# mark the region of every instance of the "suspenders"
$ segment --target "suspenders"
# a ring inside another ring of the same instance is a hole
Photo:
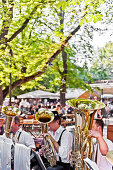
[[[61,133],[61,134],[57,143],[58,143],[60,147],[61,143],[60,145],[61,142],[61,138],[63,133],[66,129],[64,129]],[[61,163],[61,157],[59,155],[59,160]]]
[[[17,138],[17,142],[19,143],[19,139],[22,132],[23,131],[19,132],[19,134]]]

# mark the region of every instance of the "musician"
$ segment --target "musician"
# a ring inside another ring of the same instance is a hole
[[[96,138],[96,142],[97,141],[95,145],[94,146],[93,161],[95,161],[96,162],[99,169],[100,170],[106,170],[104,169],[112,170],[112,166],[108,161],[106,158],[106,155],[108,151],[113,150],[113,143],[109,140],[104,137],[103,136],[103,131],[104,125],[103,120],[99,119],[94,119],[93,122],[92,126],[92,130],[89,130],[89,137],[91,137]]]
[[[57,111],[52,111],[54,114],[54,120],[50,123],[48,125],[49,129],[49,133],[45,133],[44,136],[50,136],[50,138],[53,143],[54,147],[56,151],[57,159],[57,165],[61,165],[63,169],[64,170],[69,170],[70,168],[69,160],[67,163],[67,159],[69,150],[71,150],[72,146],[72,135],[68,130],[64,129],[61,125],[61,119]],[[51,167],[47,168],[50,170],[53,168]]]
[[[12,139],[14,143],[18,143],[26,145],[26,146],[31,148],[34,149],[35,149],[35,144],[33,139],[31,135],[23,130],[22,129],[19,125],[20,125],[20,120],[18,116],[15,116],[12,122],[11,127]]]

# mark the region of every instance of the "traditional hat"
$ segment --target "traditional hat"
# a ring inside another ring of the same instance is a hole
[[[54,116],[54,120],[56,120],[60,119],[60,114],[59,116],[58,112],[53,110],[52,113],[53,111]]]

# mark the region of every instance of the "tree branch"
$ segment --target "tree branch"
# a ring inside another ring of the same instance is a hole
[[[39,4],[37,5],[36,5],[32,11],[29,16],[24,22],[20,28],[8,39],[7,39],[6,43],[11,41],[21,32],[22,32],[29,22],[32,16],[35,12],[36,11],[38,6],[40,6],[40,4]],[[41,2],[39,3],[46,4],[47,2],[43,2],[44,1],[42,0],[42,2]],[[47,1],[49,2],[48,3],[51,3],[51,1]],[[54,1],[53,0],[53,2],[54,2]]]
[[[3,7],[4,11],[4,18],[1,30],[0,39],[0,44],[5,43],[6,43],[7,39],[7,38],[4,36],[8,34],[8,32],[9,26],[13,17],[13,8],[14,4],[13,0],[10,0],[9,3],[11,7],[8,9],[6,3],[7,3],[6,0],[2,0]]]
[[[32,12],[31,11],[29,18],[27,18],[19,29],[8,39],[7,40],[6,42],[10,42],[11,41],[21,32],[22,32],[29,22],[32,16],[36,10],[38,6],[37,4],[36,8],[35,6]]]
[[[10,90],[12,90],[20,85],[35,79],[36,77],[40,77],[46,70],[48,66],[48,63],[52,62],[58,55],[62,50],[73,35],[80,29],[80,25],[78,25],[75,30],[70,33],[68,37],[64,40],[61,46],[48,60],[45,64],[43,68],[42,67],[42,71],[38,71],[32,75],[27,77],[25,77],[22,79],[20,79],[16,81],[12,84],[12,89]],[[7,86],[3,91],[3,97],[4,99],[7,95],[9,91],[9,87]]]

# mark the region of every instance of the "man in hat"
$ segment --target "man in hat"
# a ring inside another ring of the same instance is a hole
[[[57,165],[59,165],[63,167],[63,170],[68,170],[70,169],[70,165],[69,162],[67,162],[68,153],[72,147],[72,135],[68,130],[64,129],[61,125],[61,119],[57,111],[52,111],[54,114],[54,120],[48,124],[49,132],[50,133],[46,133],[43,135],[47,136],[47,134],[50,138],[54,146],[55,152],[56,150],[57,161]],[[50,170],[51,168],[52,167],[48,168]]]

